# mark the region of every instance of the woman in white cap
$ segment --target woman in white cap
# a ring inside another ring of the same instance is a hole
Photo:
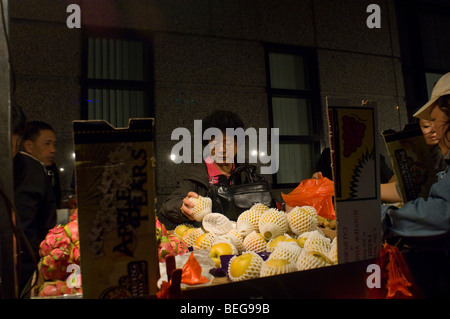
[[[427,199],[419,198],[405,203],[401,208],[383,205],[381,214],[384,239],[396,241],[401,238],[402,251],[411,269],[416,283],[421,290],[425,298],[433,298],[446,299],[450,298],[450,260],[449,256],[450,248],[450,172],[448,168],[438,174],[437,182],[432,185]],[[418,118],[432,121],[442,149],[446,151],[444,155],[448,165],[450,165],[450,138],[450,73],[447,73],[437,82],[430,100],[413,115]],[[382,198],[386,196],[386,189],[382,190]]]

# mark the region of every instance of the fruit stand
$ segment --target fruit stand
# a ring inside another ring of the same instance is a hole
[[[257,203],[240,214],[235,222],[224,215],[213,212],[210,198],[200,196],[194,200],[194,218],[201,223],[201,227],[183,224],[170,231],[155,216],[154,156],[153,152],[152,119],[132,120],[128,129],[115,129],[103,121],[82,121],[74,122],[79,233],[83,298],[166,298],[170,297],[201,298],[367,298],[367,266],[374,264],[380,248],[379,193],[379,179],[376,175],[378,154],[375,141],[376,122],[375,109],[369,105],[362,107],[348,107],[339,102],[328,104],[334,183],[324,178],[317,180],[305,180],[289,194],[282,194],[289,209],[283,210]],[[341,130],[350,123],[349,119],[357,122],[360,128],[358,144],[349,149]],[[170,295],[171,287],[178,289],[182,284],[182,294]],[[44,267],[51,264],[49,259],[41,255]],[[300,196],[305,189],[314,192],[309,196]],[[74,259],[74,253],[68,249],[68,257]],[[70,247],[76,246],[72,239]]]

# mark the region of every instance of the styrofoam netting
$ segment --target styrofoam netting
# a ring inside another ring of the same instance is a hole
[[[250,279],[259,278],[261,268],[264,262],[261,256],[256,253],[252,251],[244,251],[241,255],[237,256],[233,256],[230,260],[228,266],[228,275],[231,281],[240,281]],[[233,263],[237,258],[246,254],[250,254],[252,257],[250,263],[247,267],[243,273],[237,276],[232,272],[230,270]]]
[[[303,270],[307,270],[311,269],[318,268],[330,265],[330,264],[326,262],[325,258],[322,256],[311,253],[304,249],[303,248],[298,259],[297,260],[296,264],[297,268],[299,271]]]
[[[237,229],[232,229],[226,234],[230,239],[232,243],[233,243],[240,253],[244,250],[244,240],[242,236],[238,233]]]
[[[233,229],[233,225],[229,219],[224,215],[219,213],[210,213],[205,216],[204,217],[202,221],[202,225],[205,230],[212,233],[216,235],[222,235],[227,233]]]
[[[296,240],[293,238],[288,234],[283,234],[269,240],[267,244],[266,251],[269,252],[273,252],[277,245],[282,242],[288,240]]]
[[[204,230],[201,228],[193,228],[188,230],[183,234],[182,238],[184,242],[185,241],[188,246],[189,247],[193,247],[198,237],[204,233]]]
[[[315,208],[311,206],[303,206],[299,207],[297,206],[290,211],[287,215],[290,231],[296,235],[297,235],[317,229],[318,221],[317,212]]]
[[[211,213],[212,211],[212,202],[211,198],[207,197],[204,197],[199,195],[197,198],[191,197],[188,198],[193,202],[194,205],[192,209],[193,214],[193,218],[197,221],[201,222],[206,215]]]
[[[215,241],[216,237],[214,234],[207,232],[199,236],[195,242],[194,246],[194,250],[205,250],[210,249],[213,244]]]
[[[331,242],[330,239],[323,235],[318,231],[313,231],[308,237],[305,242],[303,247],[305,250],[314,254],[320,254],[326,257],[331,246]]]
[[[268,259],[285,259],[295,264],[299,257],[302,251],[302,249],[296,242],[288,241],[283,241],[285,242],[280,242],[276,247],[275,249],[270,255]]]
[[[245,250],[257,252],[261,252],[265,251],[267,244],[267,242],[261,234],[256,232],[257,231],[252,231],[250,234],[245,237],[243,242]]]
[[[336,236],[332,241],[331,244],[331,246],[329,250],[327,255],[330,260],[333,264],[337,264],[338,263],[338,259],[337,238]]]
[[[270,208],[263,213],[259,221],[259,232],[263,235],[265,239],[270,240],[268,239],[274,238],[287,232],[289,228],[287,217],[285,211],[280,211],[275,208]]]
[[[240,214],[238,217],[236,225],[237,230],[241,236],[245,237],[253,231],[258,231],[258,226],[259,220],[262,214],[259,210],[255,210],[249,209]]]
[[[260,277],[264,277],[276,275],[280,274],[284,274],[298,270],[297,269],[295,263],[288,261],[290,260],[282,259],[269,259],[262,265],[260,273]]]

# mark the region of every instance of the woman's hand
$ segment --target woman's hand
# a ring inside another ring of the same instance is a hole
[[[197,198],[198,196],[198,194],[194,192],[189,192],[185,198],[183,200],[182,205],[180,209],[182,214],[188,218],[190,220],[194,220],[193,215],[192,209],[194,205],[192,201],[188,198],[192,197]]]
[[[323,177],[322,172],[318,171],[320,172],[316,172],[312,175],[311,179],[319,179]]]

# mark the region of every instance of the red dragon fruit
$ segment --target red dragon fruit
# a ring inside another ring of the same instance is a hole
[[[76,214],[73,214],[71,220],[65,225],[58,225],[51,229],[44,240],[40,244],[41,267],[42,275],[46,281],[53,281],[50,283],[45,283],[41,290],[42,294],[46,296],[55,294],[57,295],[74,293],[72,289],[61,285],[60,281],[64,281],[70,276],[70,272],[67,272],[67,268],[72,264],[80,265],[79,233],[78,230],[78,219]]]
[[[78,224],[78,220],[76,219],[69,222],[64,226],[64,230],[69,238],[70,238],[72,243],[75,243],[79,241],[79,235]]]
[[[40,297],[48,297],[61,296],[67,294],[73,294],[80,293],[82,292],[81,288],[70,288],[68,287],[66,281],[57,280],[56,281],[46,282],[41,286],[38,295]]]
[[[53,228],[52,228],[41,243],[39,253],[41,257],[49,255],[53,249],[61,247],[68,247],[71,243],[71,239],[64,230],[64,226],[61,225],[57,225]]]
[[[170,254],[177,255],[181,255],[187,252],[188,252],[188,245],[177,236],[169,234],[168,236],[162,236],[160,240],[160,245],[159,243],[158,251],[159,261],[161,262],[165,262],[165,257]]]

